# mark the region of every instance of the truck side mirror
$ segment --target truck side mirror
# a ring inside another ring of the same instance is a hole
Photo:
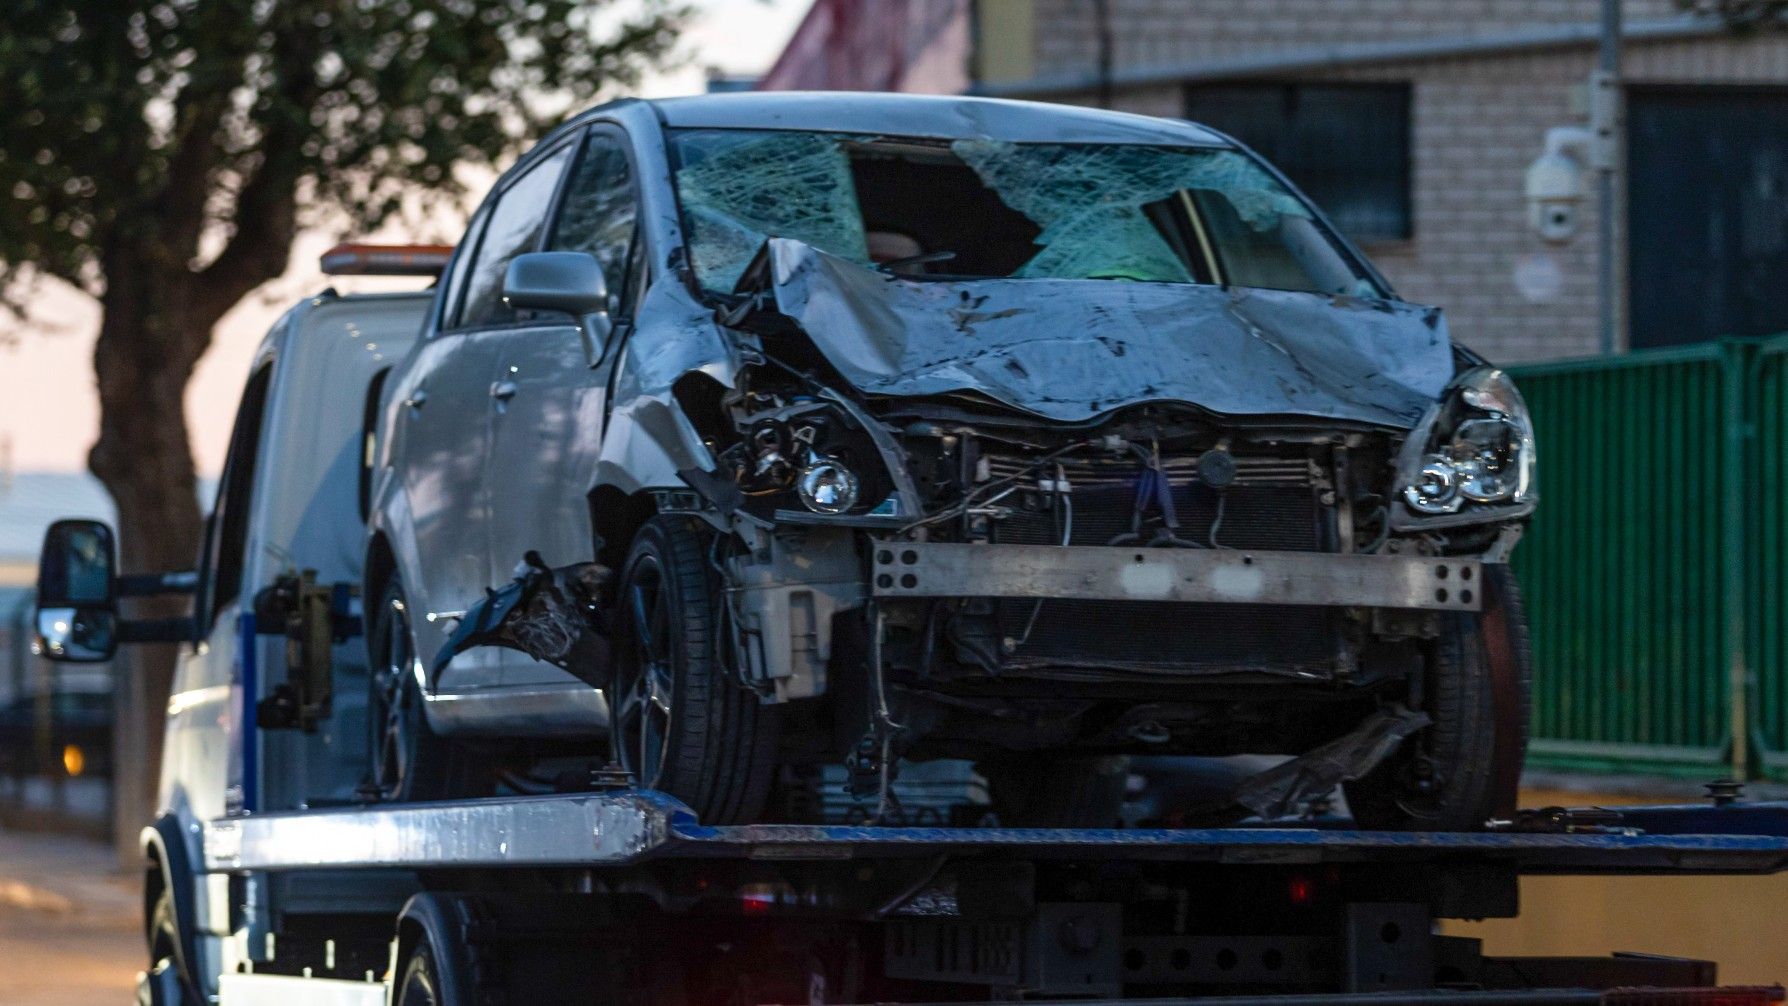
[[[600,357],[611,327],[609,312],[609,293],[601,263],[591,253],[575,251],[547,251],[520,254],[510,261],[503,281],[502,297],[511,308],[565,312],[579,319],[591,343],[592,358]]]
[[[116,550],[114,534],[106,524],[90,520],[61,520],[49,526],[40,557],[34,649],[52,661],[95,662],[111,659],[118,645]]]

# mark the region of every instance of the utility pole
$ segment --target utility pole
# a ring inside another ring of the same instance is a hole
[[[1612,354],[1618,347],[1619,284],[1616,268],[1616,175],[1620,160],[1622,0],[1602,0],[1598,68],[1591,80],[1590,95],[1594,166],[1598,177],[1598,321],[1599,349],[1602,354]]]

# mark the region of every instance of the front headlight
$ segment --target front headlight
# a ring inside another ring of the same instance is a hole
[[[1394,528],[1433,527],[1508,519],[1530,513],[1536,498],[1534,483],[1535,448],[1531,420],[1520,394],[1506,374],[1492,367],[1477,367],[1457,377],[1406,443],[1398,459],[1398,480],[1392,522]]]

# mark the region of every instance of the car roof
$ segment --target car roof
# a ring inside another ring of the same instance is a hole
[[[854,92],[742,92],[651,100],[665,125],[676,128],[793,129],[952,139],[987,139],[1024,142],[1099,143],[1224,147],[1234,145],[1224,135],[1195,123],[1084,107],[994,98]]]

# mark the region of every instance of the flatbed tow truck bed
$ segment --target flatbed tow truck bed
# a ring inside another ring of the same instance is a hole
[[[677,801],[652,791],[620,790],[611,792],[298,811],[221,819],[208,825],[205,838],[207,869],[221,871],[372,867],[622,867],[649,861],[722,858],[792,861],[877,860],[953,855],[993,855],[1045,859],[1112,859],[1254,864],[1499,862],[1530,874],[1771,873],[1788,869],[1788,802],[1630,807],[1598,812],[1591,825],[1581,810],[1531,814],[1509,830],[1472,833],[1374,832],[1335,827],[1238,827],[1195,829],[1049,829],[776,825],[704,826]]]
[[[1438,934],[1436,919],[1515,916],[1518,877],[1529,874],[1768,874],[1788,869],[1788,803],[1742,802],[1525,812],[1498,830],[1475,833],[1367,832],[1336,823],[1196,829],[1039,829],[785,825],[705,826],[676,801],[654,791],[618,790],[404,805],[368,805],[237,816],[211,822],[203,832],[205,871],[253,882],[220,986],[222,1003],[387,1003],[417,943],[429,942],[457,992],[439,1002],[557,1002],[900,1003],[982,1001],[1188,1003],[1204,1006],[1403,1006],[1414,1003],[1753,1006],[1782,1001],[1781,987],[1720,987],[1711,962],[1644,956],[1502,959],[1484,955],[1477,940]]]

